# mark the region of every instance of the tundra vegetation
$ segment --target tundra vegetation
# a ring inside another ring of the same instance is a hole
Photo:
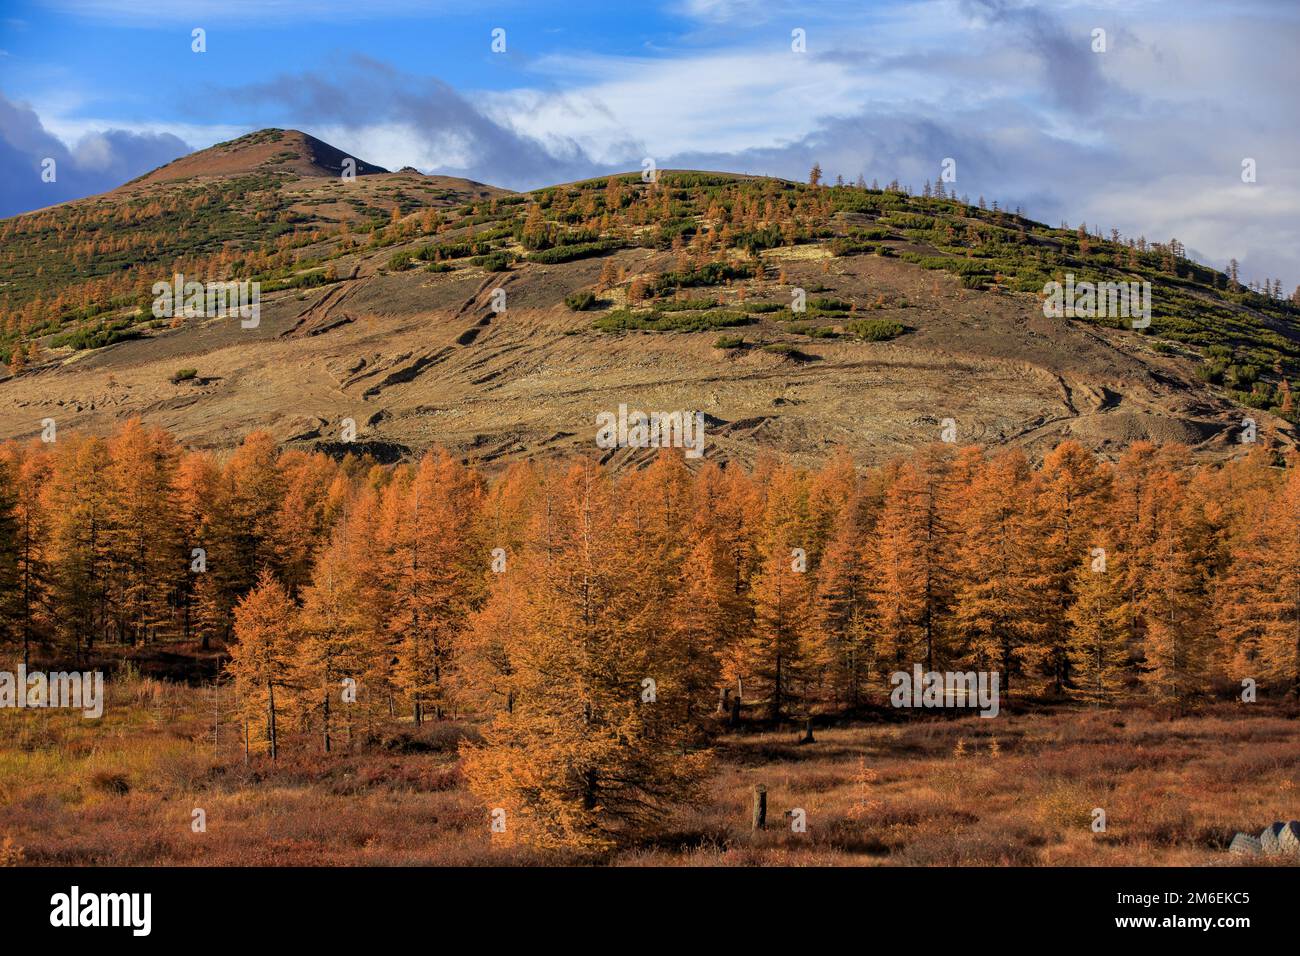
[[[58,712],[3,712],[0,828],[33,862],[614,860],[743,862],[846,857],[905,863],[1191,861],[1223,848],[1234,831],[1277,816],[1300,771],[1293,718],[1300,685],[1300,471],[1293,456],[1258,445],[1238,460],[1194,466],[1185,447],[1135,444],[1113,465],[1068,442],[1034,465],[1020,451],[934,445],[864,472],[843,455],[812,471],[768,459],[749,473],[664,452],[644,469],[614,475],[593,460],[514,464],[491,479],[440,451],[397,466],[278,448],[266,433],[252,433],[227,457],[180,447],[167,432],[130,420],[108,438],[65,432],[56,443],[0,446],[0,637],[14,665],[102,667],[111,672],[105,717],[81,727]],[[997,720],[890,709],[888,675],[917,663],[936,671],[996,671],[1003,700]],[[776,806],[809,811],[810,833],[747,834],[748,789],[762,781]],[[206,849],[188,829],[188,807],[206,807],[215,846]],[[1113,823],[1100,837],[1086,825],[1098,805]],[[794,727],[817,726],[814,742],[800,745]]]
[[[348,216],[340,216],[333,201],[307,202],[298,188],[302,179],[270,160],[242,175],[211,179],[196,177],[124,191],[6,220],[0,226],[0,359],[16,374],[69,351],[99,348],[136,336],[162,333],[151,318],[149,289],[159,276],[177,273],[216,280],[257,280],[265,294],[348,281],[338,263],[360,253],[396,248],[384,262],[391,272],[422,262],[433,272],[472,270],[496,273],[604,256],[607,262],[592,296],[616,290],[593,323],[600,331],[707,331],[751,321],[744,304],[720,302],[673,320],[654,308],[688,293],[754,278],[782,279],[764,252],[815,248],[835,257],[881,256],[952,274],[971,290],[1040,299],[1050,281],[1152,283],[1152,323],[1140,332],[1162,347],[1177,346],[1200,361],[1200,376],[1239,403],[1293,418],[1292,383],[1300,367],[1300,291],[1285,298],[1279,280],[1243,281],[1234,262],[1219,271],[1191,260],[1179,240],[1151,241],[1088,225],[1050,227],[981,198],[959,197],[940,182],[916,192],[898,182],[831,186],[716,173],[662,172],[652,184],[631,173],[455,204],[450,193],[411,177],[367,200],[352,197]],[[855,332],[841,327],[866,320],[871,303],[808,303],[808,313],[788,312],[789,302],[765,303],[765,311],[787,309],[785,320],[831,319],[798,330],[815,337],[846,333],[873,341],[893,337],[881,327]],[[653,275],[623,275],[609,253],[632,246],[673,252],[675,266]],[[265,130],[212,149],[248,149],[289,131]],[[1101,315],[1074,320],[1129,327],[1125,319]]]

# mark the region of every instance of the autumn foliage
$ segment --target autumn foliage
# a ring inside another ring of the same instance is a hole
[[[749,472],[665,453],[643,470],[616,475],[591,460],[514,464],[490,479],[440,450],[395,468],[277,448],[267,434],[252,434],[228,457],[180,448],[167,433],[132,420],[107,439],[69,434],[50,444],[0,446],[0,638],[27,660],[85,664],[121,647],[169,644],[222,648],[254,753],[312,740],[323,751],[366,746],[394,724],[474,716],[483,734],[461,748],[463,773],[486,809],[503,811],[507,834],[537,846],[603,850],[644,834],[676,804],[694,799],[709,769],[711,735],[736,716],[776,722],[882,702],[890,673],[920,663],[928,669],[997,671],[1010,698],[1047,695],[1103,704],[1139,698],[1181,708],[1249,677],[1266,695],[1300,694],[1300,468],[1260,447],[1224,465],[1194,465],[1184,447],[1136,444],[1111,464],[1068,442],[1033,464],[1020,451],[932,446],[880,468],[860,471],[843,455],[812,472],[765,460]]]

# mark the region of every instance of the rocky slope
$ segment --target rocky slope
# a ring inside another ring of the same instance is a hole
[[[1157,290],[1154,328],[1045,316],[1034,287],[1063,268],[1122,271],[1131,279],[1161,265],[1116,244],[951,200],[908,197],[886,190],[823,189],[721,174],[669,173],[653,186],[632,176],[517,195],[475,183],[357,164],[365,174],[347,183],[336,172],[341,153],[301,133],[264,133],[172,163],[114,194],[62,207],[61,216],[86,219],[106,205],[166,201],[167,191],[217,189],[253,175],[265,179],[239,228],[189,226],[177,234],[191,244],[178,261],[213,278],[262,277],[261,322],[251,330],[232,317],[151,321],[141,297],[30,335],[40,354],[0,385],[0,439],[34,436],[47,416],[70,428],[103,432],[132,414],[168,427],[194,446],[226,448],[252,429],[265,428],[286,442],[336,451],[363,449],[387,461],[440,443],[479,463],[592,450],[623,465],[648,453],[595,449],[596,415],[623,405],[646,411],[699,410],[706,414],[706,458],[752,462],[767,451],[810,463],[844,448],[864,465],[938,438],[950,418],[959,443],[1018,444],[1037,455],[1067,437],[1110,455],[1137,439],[1183,441],[1212,457],[1236,452],[1243,417],[1255,418],[1265,439],[1290,445],[1288,377],[1295,341],[1293,308],[1229,288],[1180,258]],[[124,339],[100,348],[61,345],[77,322],[103,330],[124,322]],[[14,309],[15,287],[37,289],[34,267],[11,250],[0,259]],[[171,275],[171,248],[131,264],[143,281]],[[49,270],[77,278],[79,263],[47,249]],[[3,242],[21,241],[25,219],[61,214],[57,209],[4,223]],[[805,290],[811,309],[790,312],[796,289]],[[357,426],[354,446],[340,443],[349,419]],[[128,237],[152,227],[148,222],[117,227]],[[565,299],[587,291],[591,304]]]

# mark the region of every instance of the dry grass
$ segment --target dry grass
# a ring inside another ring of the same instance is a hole
[[[1225,848],[1236,830],[1257,831],[1275,819],[1300,818],[1300,724],[1291,711],[1223,705],[1176,720],[1149,711],[1062,710],[1050,713],[858,724],[818,729],[816,744],[799,746],[796,731],[733,734],[718,742],[719,767],[704,805],[678,811],[655,841],[619,853],[608,863],[634,865],[1235,865]],[[464,789],[455,752],[459,738],[476,733],[470,722],[406,727],[366,752],[318,753],[313,739],[292,740],[277,764],[257,755],[245,767],[238,728],[222,725],[214,742],[211,692],[151,681],[114,682],[102,721],[59,712],[7,711],[0,720],[0,865],[289,865],[488,865],[574,862],[492,839],[487,812]],[[751,790],[756,783],[768,787],[768,830],[749,832]],[[797,807],[807,811],[808,832],[794,833],[782,813]],[[190,829],[195,807],[206,811],[207,832]],[[1106,832],[1090,829],[1096,806],[1106,810]]]
[[[1171,720],[1145,711],[1064,710],[1048,715],[1007,715],[994,721],[971,718],[832,728],[817,732],[817,744],[800,747],[793,732],[735,736],[723,742],[723,758],[708,807],[679,816],[678,829],[708,838],[684,854],[687,863],[838,865],[1231,865],[1241,861],[1225,852],[1236,830],[1257,831],[1273,820],[1300,817],[1300,725],[1292,714],[1222,705],[1197,716]],[[747,819],[749,794],[756,783],[768,786],[769,830],[752,835],[738,825]],[[783,824],[781,813],[796,806],[808,811],[808,832],[796,834]],[[683,854],[666,849],[634,854],[639,863],[679,863]],[[1106,811],[1106,831],[1092,832],[1094,807]]]

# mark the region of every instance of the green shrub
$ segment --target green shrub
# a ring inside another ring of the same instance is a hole
[[[443,244],[432,244],[422,247],[416,255],[420,259],[424,261],[436,261],[486,255],[491,252],[491,245],[487,242],[474,241],[472,242],[455,242]]]
[[[753,268],[748,265],[733,266],[723,262],[712,262],[695,269],[678,272],[671,272],[660,275],[655,285],[655,294],[663,294],[680,288],[717,286],[731,279],[753,277]]]
[[[475,257],[470,260],[472,265],[479,266],[490,272],[501,272],[509,270],[512,259],[510,253],[500,252],[495,252],[490,254]]]
[[[67,345],[76,351],[100,348],[140,337],[140,331],[131,327],[131,319],[119,319],[107,324],[102,323],[94,327],[86,326],[58,335],[51,339],[51,346],[56,347]]]
[[[717,307],[717,301],[713,299],[687,299],[685,300],[673,300],[653,303],[651,307],[654,311],[668,312],[687,311],[702,311]]]
[[[875,243],[867,242],[855,238],[845,237],[840,237],[833,240],[830,245],[830,249],[833,255],[841,257],[870,254],[879,254],[882,247]]]
[[[932,217],[908,213],[891,213],[881,218],[884,221],[902,228],[918,230],[929,230],[934,228],[936,220]]]
[[[571,309],[575,311],[583,311],[591,308],[596,302],[596,296],[591,290],[582,290],[570,294],[565,297],[565,304]]]
[[[545,264],[555,264],[585,258],[602,255],[620,247],[620,243],[614,240],[602,240],[604,241],[559,246],[530,253],[528,257],[528,261]]]
[[[918,257],[915,261],[925,269],[942,270],[961,275],[981,274],[988,275],[993,271],[993,267],[988,261],[954,256],[931,256],[927,257]]]
[[[1228,366],[1223,375],[1223,382],[1230,389],[1246,391],[1257,381],[1259,374],[1259,369],[1254,366],[1233,364]]]
[[[731,245],[745,250],[751,254],[767,249],[779,247],[783,242],[782,230],[776,225],[769,225],[757,230],[744,230],[734,235]]]
[[[726,350],[731,350],[743,348],[746,341],[743,336],[722,335],[718,337],[713,344],[715,348]]]
[[[624,309],[618,309],[599,317],[593,324],[593,328],[607,332],[637,330],[665,332],[671,331],[684,332],[698,332],[747,324],[753,321],[743,313],[727,310],[711,310],[703,312],[676,312],[666,313],[644,312],[639,313]]]
[[[171,378],[172,384],[178,384],[181,382],[195,379],[197,376],[197,369],[191,368],[184,368],[175,372]]]
[[[311,288],[326,284],[325,274],[323,269],[317,269],[293,275],[283,279],[261,283],[261,294],[291,289]]]
[[[680,237],[684,240],[689,240],[695,233],[697,228],[694,222],[690,220],[679,220],[660,224],[655,233],[653,243],[656,248],[667,249],[671,247],[674,240]]]
[[[845,331],[865,341],[886,341],[902,335],[906,330],[902,324],[892,320],[864,319],[851,322],[845,325]]]

